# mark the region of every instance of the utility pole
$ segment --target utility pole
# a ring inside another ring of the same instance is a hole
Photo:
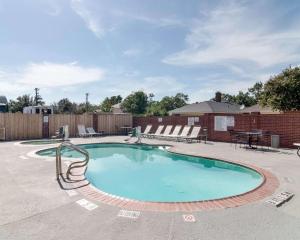
[[[88,101],[89,93],[86,93],[86,112],[88,112],[88,106],[89,102]]]
[[[38,103],[38,98],[39,92],[39,88],[35,88],[34,91],[35,89],[35,104],[37,107]]]

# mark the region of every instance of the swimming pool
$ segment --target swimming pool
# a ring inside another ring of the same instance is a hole
[[[250,191],[261,185],[264,180],[263,176],[254,170],[243,166],[218,160],[209,159],[172,153],[167,151],[164,147],[145,145],[139,145],[117,144],[112,143],[108,144],[93,144],[79,145],[88,151],[90,155],[90,160],[86,174],[86,177],[90,183],[100,190],[113,195],[136,200],[156,202],[186,202],[219,199],[242,194]],[[37,154],[44,156],[55,156],[55,148],[39,151]],[[78,153],[63,148],[63,156],[68,157],[79,157]]]

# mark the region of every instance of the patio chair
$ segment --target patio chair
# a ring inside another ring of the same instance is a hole
[[[154,138],[160,135],[161,135],[162,131],[164,127],[164,125],[159,125],[155,133],[154,134],[150,134],[150,133],[146,135],[150,138]]]
[[[68,141],[69,139],[69,126],[68,125],[64,125],[63,128],[63,139],[64,141]]]
[[[147,125],[143,133],[141,133],[141,137],[148,137],[149,132],[150,133],[152,126],[153,125]]]
[[[240,133],[241,132],[243,131],[236,131],[232,129],[228,129],[229,135],[230,133],[231,141],[231,146],[234,142],[235,150],[236,148],[239,143],[240,148],[241,148],[243,144],[245,147],[248,143],[248,142],[245,135]]]
[[[202,131],[203,132],[199,134],[200,141],[202,141],[203,137],[204,139],[205,144],[206,144],[208,137],[208,129],[207,128],[203,128]]]
[[[104,132],[103,131],[97,132],[93,129],[95,128],[90,127],[88,128],[86,128],[88,134],[90,134],[90,136],[102,136]]]
[[[183,137],[182,139],[189,143],[190,143],[194,140],[199,141],[199,135],[201,130],[201,126],[194,126],[192,130],[191,134],[186,137]]]
[[[78,125],[78,136],[81,137],[87,137],[92,135],[88,133],[87,133],[84,125]]]
[[[176,137],[176,140],[179,141],[185,138],[186,137],[188,137],[189,132],[191,128],[191,127],[190,125],[186,125],[186,127],[185,125],[182,131],[179,136]]]
[[[168,135],[164,135],[163,138],[170,139],[170,140],[174,138],[175,138],[176,140],[179,135],[180,130],[182,129],[182,125],[176,125],[172,133]]]

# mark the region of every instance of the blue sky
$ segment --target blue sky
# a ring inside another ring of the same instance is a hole
[[[284,67],[299,65],[300,59],[300,14],[300,1],[257,1],[165,0],[46,0],[0,0],[0,93],[11,99],[26,93],[33,94],[33,87],[39,87],[42,95],[48,103],[67,97],[73,101],[80,102],[84,101],[85,93],[90,92],[90,102],[99,103],[105,97],[119,94],[124,97],[133,91],[140,90],[155,94],[156,98],[181,92],[188,93],[192,102],[210,99],[217,90],[233,94],[241,90],[245,90],[257,81],[266,81],[270,76],[280,72]]]

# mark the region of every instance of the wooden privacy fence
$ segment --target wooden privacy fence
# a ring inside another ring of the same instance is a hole
[[[31,139],[42,138],[42,117],[39,115],[26,114],[18,113],[0,113],[0,128],[5,128],[5,140]]]
[[[97,131],[104,131],[104,133],[109,135],[122,133],[122,126],[132,126],[132,114],[84,114],[80,115],[70,114],[56,114],[54,115],[49,115],[48,121],[46,125],[47,136],[53,136],[58,129],[64,125],[69,125],[69,132],[71,137],[75,137],[78,133],[77,126],[80,124],[85,125],[85,127],[93,127]],[[12,140],[35,139],[41,138],[45,137],[45,133],[43,135],[43,126],[45,131],[45,123],[43,123],[43,115],[35,114],[9,113],[0,113],[0,130],[5,128],[5,140]]]
[[[97,128],[95,128],[99,131],[103,131],[108,134],[110,135],[119,134],[125,131],[120,127],[127,126],[132,126],[133,119],[131,114],[104,114],[102,115],[97,115]]]
[[[56,135],[55,134],[55,132],[61,127],[65,125],[69,125],[69,133],[71,137],[72,137],[76,136],[78,132],[77,128],[78,124],[86,125],[84,126],[87,127],[93,127],[93,115],[91,114],[76,115],[74,114],[57,114],[53,115],[49,115],[49,132],[50,136]]]

